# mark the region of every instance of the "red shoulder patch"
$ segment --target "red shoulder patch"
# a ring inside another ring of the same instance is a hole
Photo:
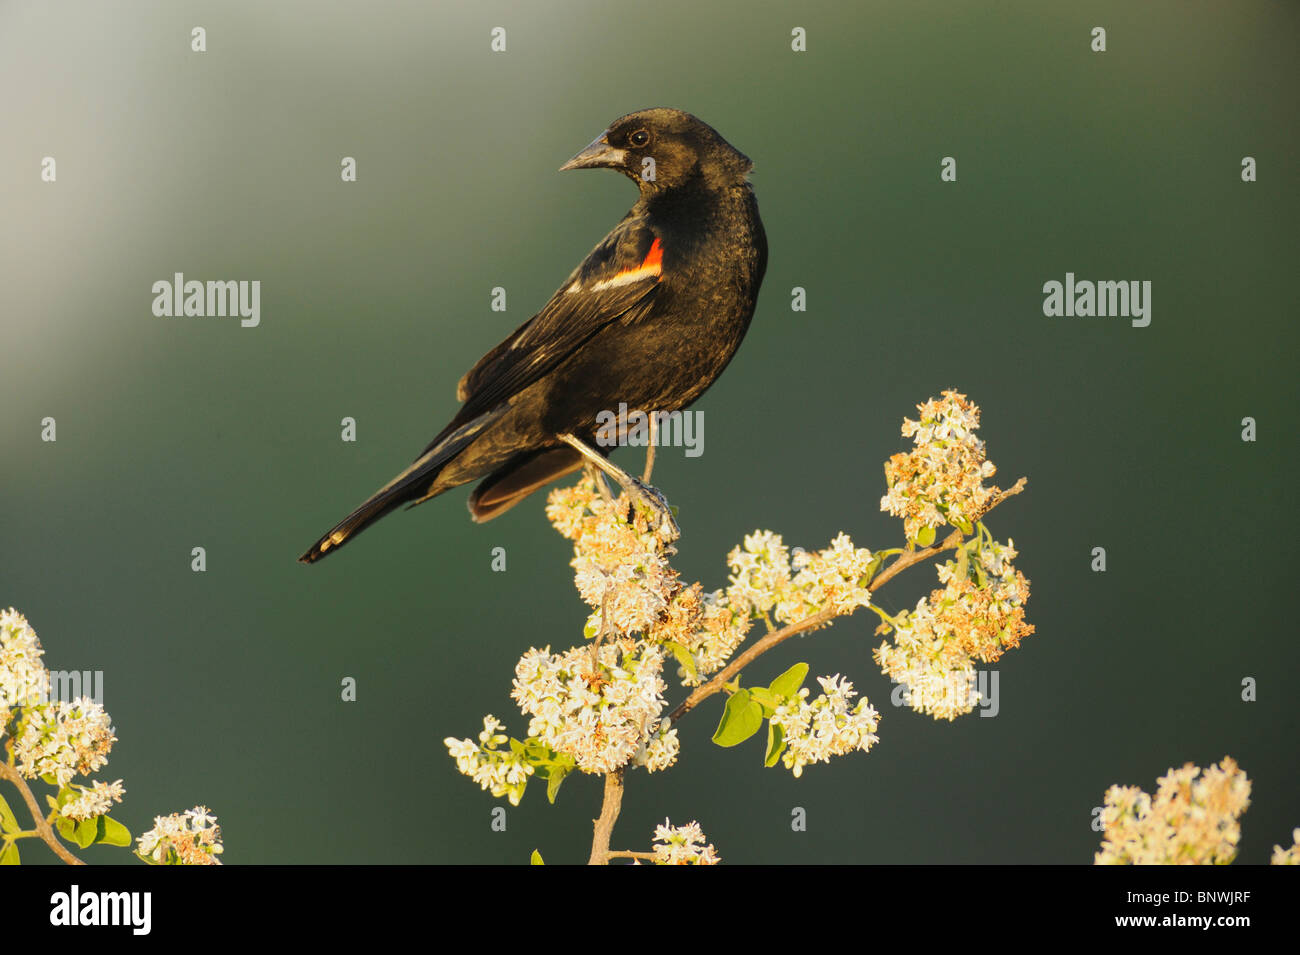
[[[661,275],[663,251],[660,239],[656,237],[641,265],[623,270],[611,277],[594,283],[591,288],[593,292],[641,281],[652,278],[657,279]],[[580,290],[580,286],[576,283],[567,290],[574,293]]]
[[[641,267],[643,269],[660,269],[662,265],[663,250],[660,239],[657,236],[653,241],[646,257]]]

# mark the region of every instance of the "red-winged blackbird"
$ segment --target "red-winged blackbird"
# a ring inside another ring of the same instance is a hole
[[[299,559],[313,563],[401,504],[416,504],[468,482],[483,479],[468,501],[477,522],[497,516],[542,486],[582,466],[582,456],[561,435],[591,445],[601,411],[672,412],[690,405],[718,378],[735,353],[750,324],[767,259],[766,239],[748,174],[753,164],[708,125],[681,111],[659,108],[624,115],[560,169],[613,168],[637,182],[641,198],[568,278],[542,310],[481,359],[457,385],[463,407],[411,465],[340,522]]]

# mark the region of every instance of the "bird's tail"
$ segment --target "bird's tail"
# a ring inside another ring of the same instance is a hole
[[[337,524],[297,560],[303,563],[313,563],[343,544],[371,524],[407,502],[421,496],[421,492],[411,488],[391,488],[378,491]]]
[[[449,426],[412,465],[371,496],[324,535],[297,560],[303,563],[313,563],[335,550],[369,526],[403,504],[416,503],[449,489],[451,485],[444,487],[435,487],[439,474],[497,415],[489,413],[458,427]]]

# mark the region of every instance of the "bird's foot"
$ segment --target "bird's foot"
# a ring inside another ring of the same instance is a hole
[[[629,521],[635,517],[636,500],[642,502],[655,518],[651,523],[651,529],[659,536],[667,540],[675,540],[680,537],[680,530],[669,502],[659,490],[635,477],[629,475],[627,484],[622,486],[633,500],[632,511],[629,515]]]
[[[619,484],[632,500],[628,518],[631,523],[636,517],[636,502],[640,500],[653,517],[649,527],[657,536],[667,541],[676,540],[681,533],[672,510],[665,496],[656,488],[634,477],[612,463],[604,456],[571,434],[560,434],[558,438],[579,452],[588,463],[603,472]]]

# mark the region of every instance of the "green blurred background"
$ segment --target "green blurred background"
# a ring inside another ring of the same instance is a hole
[[[28,614],[55,669],[102,669],[118,737],[105,777],[127,782],[121,817],[137,834],[157,815],[205,803],[221,818],[229,863],[525,862],[534,847],[553,863],[585,860],[601,784],[574,777],[550,807],[539,785],[491,831],[493,799],[455,772],[442,738],[475,734],[486,711],[526,730],[508,695],[514,663],[527,646],[577,644],[585,611],[571,585],[570,548],[544,521],[541,495],[487,526],[469,522],[462,490],[379,524],[338,555],[309,569],[294,560],[319,534],[410,461],[453,412],[457,377],[536,309],[636,197],[614,174],[555,171],[620,113],[660,104],[695,112],[750,156],[772,256],[753,327],[735,362],[705,399],[705,454],[662,453],[655,479],[681,511],[680,572],[710,588],[725,585],[725,552],[757,526],[815,548],[843,528],[862,546],[896,546],[901,525],[878,511],[884,459],[905,446],[897,428],[916,403],[955,385],[984,408],[984,435],[1004,486],[1027,474],[1030,488],[989,520],[1021,550],[1037,633],[1000,662],[1001,714],[943,723],[889,705],[889,683],[871,662],[875,616],[864,613],[766,656],[745,677],[763,682],[802,658],[819,674],[846,673],[883,712],[877,749],[806,770],[763,769],[760,740],[730,751],[711,746],[719,700],[682,722],[683,760],[667,775],[631,775],[615,846],[645,848],[656,822],[698,820],[727,862],[1089,863],[1100,839],[1089,822],[1110,783],[1153,786],[1169,767],[1235,757],[1255,783],[1239,860],[1258,864],[1300,824],[1293,582],[1295,438],[1280,413],[1294,403],[1298,5],[1275,2],[1031,3],[389,3],[385,5],[0,2],[0,350],[0,602]],[[262,326],[243,330],[234,319],[155,319],[150,285],[179,271],[198,279],[260,279]],[[1153,323],[1043,317],[1041,285],[1070,271],[1082,278],[1152,280]],[[887,610],[913,605],[935,582],[921,567],[880,592]],[[959,182],[939,182],[941,157],[957,157]],[[341,157],[357,157],[359,182],[340,182]],[[489,52],[491,27],[507,28],[507,53]],[[343,676],[358,679],[358,702],[338,701]],[[492,287],[508,288],[509,312],[489,310]],[[359,441],[339,441],[341,417],[357,418]],[[1258,159],[1259,182],[1239,181],[1244,155]],[[1109,572],[1089,571],[1092,547],[1107,548]],[[1240,702],[1242,678],[1259,680],[1259,702]],[[1090,52],[1090,29],[1107,28],[1108,52]],[[790,52],[791,27],[807,29],[808,52]],[[790,311],[791,287],[807,288],[808,312]],[[42,417],[57,418],[58,442],[40,442]],[[190,52],[191,27],[206,28],[208,52]],[[1238,437],[1245,415],[1260,422],[1256,444]],[[57,158],[57,184],[39,181],[45,155]],[[207,573],[190,572],[193,546],[207,548]],[[793,806],[808,810],[807,832],[790,831]],[[490,572],[496,546],[507,548],[508,572]]]

